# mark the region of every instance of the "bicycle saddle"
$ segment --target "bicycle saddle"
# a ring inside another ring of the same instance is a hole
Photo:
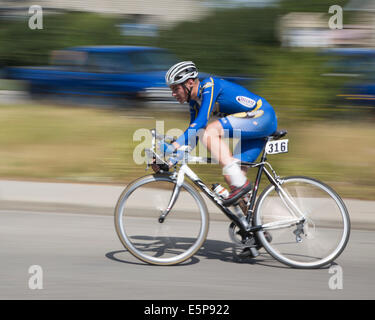
[[[269,136],[271,137],[275,140],[279,139],[283,137],[287,134],[287,130],[283,129],[279,130],[277,130],[272,134]]]

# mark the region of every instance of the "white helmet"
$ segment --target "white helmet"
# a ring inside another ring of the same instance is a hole
[[[166,83],[168,86],[178,84],[180,84],[191,78],[197,78],[198,76],[198,71],[195,65],[192,61],[184,61],[176,64],[171,67],[167,72],[165,78]]]

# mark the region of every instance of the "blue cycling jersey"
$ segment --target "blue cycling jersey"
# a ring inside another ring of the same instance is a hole
[[[212,115],[216,115],[222,117],[238,113],[257,110],[261,108],[265,111],[271,109],[272,113],[274,113],[272,108],[265,99],[251,92],[245,88],[237,84],[215,77],[210,77],[200,82],[198,90],[198,98],[200,99],[190,101],[190,124],[187,130],[175,141],[180,145],[185,145],[191,142],[191,138],[195,137],[194,133],[200,129],[205,128],[209,119]]]

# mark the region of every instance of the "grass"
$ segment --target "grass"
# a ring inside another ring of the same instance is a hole
[[[0,90],[4,90],[19,91],[25,90],[27,88],[27,84],[21,81],[13,80],[9,80],[1,79],[0,77]],[[1,76],[1,72],[0,74]]]
[[[4,179],[15,179],[30,180],[102,183],[125,184],[142,175],[146,175],[145,164],[137,165],[133,159],[134,149],[140,150],[144,141],[144,136],[138,141],[133,140],[134,133],[141,128],[149,129],[156,126],[155,121],[165,120],[165,132],[172,128],[185,129],[189,118],[187,112],[157,112],[149,109],[137,110],[121,110],[43,105],[0,105],[0,177]],[[279,128],[288,128],[289,154],[270,156],[269,160],[280,176],[295,175],[304,175],[317,178],[329,184],[343,197],[375,200],[375,128],[372,123],[347,121],[327,122],[319,121],[291,122],[279,120]],[[193,165],[192,167],[205,182],[211,183],[224,181],[221,174],[221,168],[217,165]]]

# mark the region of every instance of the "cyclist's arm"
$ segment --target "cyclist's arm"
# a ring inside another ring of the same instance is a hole
[[[190,104],[190,110],[189,108],[190,114],[190,121],[189,126],[193,123],[198,114],[198,111],[199,109],[196,102],[195,101],[191,101]],[[179,144],[177,141],[179,138],[174,142],[172,143],[176,149],[180,147],[181,146],[180,142]],[[185,143],[182,144],[183,145],[185,145]],[[197,144],[197,141],[196,142]]]
[[[209,78],[209,80],[201,84],[203,89],[202,94],[202,102],[201,106],[197,115],[194,119],[191,116],[191,122],[188,128],[175,142],[180,146],[189,144],[191,138],[196,138],[198,130],[205,128],[207,124],[209,118],[211,114],[217,97],[219,92],[218,88],[215,85],[213,78]]]

